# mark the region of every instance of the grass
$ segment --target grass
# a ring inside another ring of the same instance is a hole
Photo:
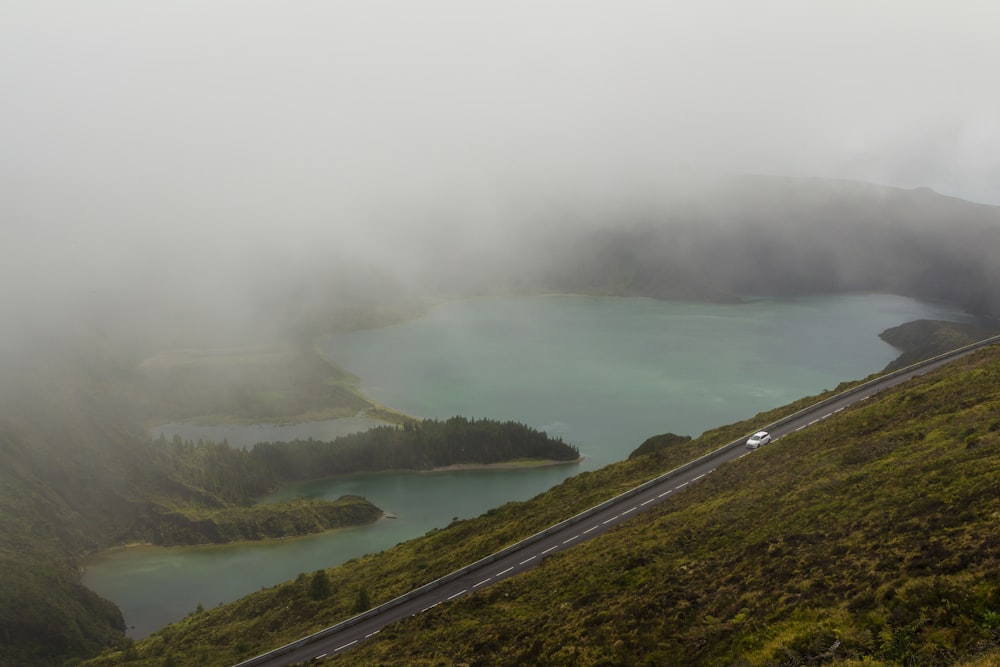
[[[551,557],[534,570],[385,629],[376,639],[329,662],[333,664],[506,664],[949,665],[996,655],[1000,639],[1000,371],[1000,350],[986,350],[896,389],[885,392],[814,427],[786,437],[742,460],[723,465],[705,480],[607,534]],[[575,477],[525,503],[513,503],[328,571],[333,594],[321,602],[309,599],[305,582],[292,581],[187,620],[135,645],[135,664],[163,664],[232,663],[349,617],[362,586],[374,605],[421,585],[749,431],[810,401],[706,433],[700,438]],[[87,664],[117,664],[118,652]]]

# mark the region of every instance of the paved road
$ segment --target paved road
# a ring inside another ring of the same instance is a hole
[[[538,565],[547,555],[563,550],[608,531],[619,523],[645,511],[703,478],[721,464],[754,453],[743,446],[745,437],[707,455],[533,536],[519,543],[359,616],[276,650],[241,663],[236,667],[280,667],[324,657],[348,650],[376,634],[386,625],[464,596]],[[864,400],[876,393],[934,369],[989,343],[1000,342],[1000,336],[982,343],[882,377],[814,405],[774,424],[760,426],[770,432],[774,440],[827,419],[854,403]]]

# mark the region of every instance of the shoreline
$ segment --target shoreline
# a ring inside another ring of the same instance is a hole
[[[276,537],[269,537],[256,540],[239,540],[227,542],[218,542],[190,544],[161,545],[147,541],[135,541],[94,550],[82,555],[81,562],[100,554],[141,548],[166,549],[183,549],[224,547],[234,545],[250,545],[312,537],[326,533],[358,527],[371,524],[366,523],[348,526],[339,526],[316,532]],[[578,464],[586,459],[582,456],[573,460],[563,461],[548,459],[523,459],[494,463],[464,463],[419,470],[409,469],[396,469],[380,471],[369,471],[357,473],[347,473],[347,475],[409,472],[419,474],[430,474],[444,472],[488,470],[521,470]],[[398,515],[383,510],[381,515],[375,522],[387,519],[397,519]],[[81,563],[81,574],[86,570]]]
[[[586,458],[582,456],[572,460],[563,461],[548,459],[520,459],[511,461],[494,463],[463,463],[437,467],[425,470],[414,470],[411,472],[428,473],[473,470],[516,470],[558,466],[563,465],[578,464]]]

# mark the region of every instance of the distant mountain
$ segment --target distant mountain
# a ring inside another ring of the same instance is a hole
[[[748,176],[693,188],[690,193],[676,193],[661,206],[638,213],[623,211],[620,219],[560,230],[560,239],[549,239],[545,259],[523,273],[521,280],[555,290],[640,295],[667,298],[734,300],[744,296],[859,291],[876,291],[954,304],[980,316],[1000,317],[1000,209],[943,196],[926,189],[904,190],[854,182]]]

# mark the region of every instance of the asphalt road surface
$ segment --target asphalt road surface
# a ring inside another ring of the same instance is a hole
[[[547,556],[597,536],[699,481],[721,464],[754,453],[743,445],[743,438],[692,462],[548,529],[502,551],[354,618],[270,652],[241,663],[236,667],[279,667],[327,657],[348,650],[375,635],[385,626],[404,618],[422,613],[537,566]],[[838,413],[851,404],[864,400],[876,393],[934,369],[987,344],[1000,341],[999,337],[882,377],[814,405],[774,424],[759,427],[771,433],[773,441],[792,432],[807,428]]]

